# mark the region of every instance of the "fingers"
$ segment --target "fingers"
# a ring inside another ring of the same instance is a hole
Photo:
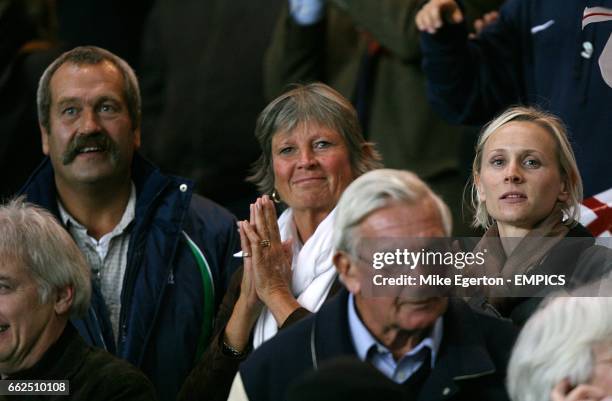
[[[239,228],[240,241],[241,245],[241,249],[243,253],[247,252],[247,254],[250,250],[251,246],[250,247],[250,242],[248,238],[245,233],[245,230],[244,225],[248,226],[250,224],[249,223],[245,221],[240,221],[242,222],[238,222]]]
[[[256,201],[251,207],[251,213],[252,227],[254,226],[261,239],[263,240],[267,239],[272,243],[280,244],[281,240],[280,235],[275,207],[271,199],[266,195],[264,195],[256,200]]]
[[[247,264],[250,269],[251,262],[250,258],[252,253],[249,239],[248,238],[245,233],[245,230],[243,226],[250,224],[246,221],[238,222],[241,247],[243,255],[243,264],[245,269],[247,269]]]
[[[266,220],[264,208],[265,208],[263,198],[258,198],[255,203],[254,207],[255,227],[258,233],[262,240],[266,239],[268,240],[270,239],[270,235],[268,227]]]
[[[486,26],[483,18],[480,18],[474,21],[474,30],[477,36],[478,33],[479,34],[482,29]]]
[[[463,20],[463,15],[460,9],[457,4],[453,2],[454,6],[449,7],[446,14],[444,15],[450,15],[450,22],[456,24],[461,23]]]
[[[492,11],[490,12],[485,14],[483,18],[485,23],[485,26],[490,24],[496,21],[499,17],[499,13],[496,11]]]
[[[601,400],[606,396],[603,390],[591,385],[581,384],[572,389],[570,382],[566,379],[564,379],[555,386],[551,392],[551,401],[571,401],[588,400],[597,401]]]
[[[255,229],[252,225],[245,222],[242,222],[241,230],[246,238],[249,244],[249,246],[252,252],[252,257],[255,258],[260,256],[261,245],[260,243],[261,239]]]
[[[278,226],[278,221],[274,204],[270,198],[266,194],[262,198],[263,207],[266,224],[269,236],[269,239],[273,242],[280,243],[281,241],[280,234]]]
[[[430,0],[418,13],[415,19],[417,27],[420,31],[424,31],[433,34],[444,25],[445,22],[457,24],[463,21],[463,15],[457,3],[453,0]]]
[[[556,384],[551,393],[551,401],[565,401],[565,395],[569,392],[570,388],[570,384],[568,380],[566,379],[565,379]]]
[[[579,385],[568,394],[568,401],[589,400],[597,401],[601,400],[605,397],[605,393],[600,388],[590,385],[583,384]]]
[[[498,19],[499,15],[498,11],[492,11],[485,14],[480,18],[474,21],[474,28],[475,34],[472,34],[472,38],[478,35],[484,28],[493,23]]]
[[[250,226],[255,226],[255,204],[250,204],[250,214],[249,223],[252,225]]]
[[[440,11],[436,8],[432,8],[431,3],[427,3],[417,14],[415,20],[418,30],[423,31],[430,33],[435,33],[435,14]]]

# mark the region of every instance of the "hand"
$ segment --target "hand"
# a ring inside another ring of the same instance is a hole
[[[253,268],[251,260],[252,256],[252,252],[250,243],[246,234],[244,226],[251,224],[246,221],[238,222],[239,227],[240,239],[243,256],[243,274],[242,278],[239,302],[243,302],[243,304],[249,314],[257,317],[262,309],[263,305],[257,294],[254,281],[253,272]],[[252,215],[251,220],[254,224],[254,216]]]
[[[257,295],[253,274],[252,257],[252,252],[251,245],[247,236],[245,227],[254,227],[255,222],[255,218],[252,207],[251,212],[250,221],[244,221],[238,222],[243,260],[243,273],[241,282],[240,295],[235,305],[229,320],[225,328],[223,341],[235,349],[243,352],[247,347],[251,331],[261,312],[263,304]]]
[[[597,387],[585,384],[580,384],[573,389],[568,379],[564,379],[557,384],[553,389],[550,396],[551,401],[602,401],[606,396],[605,392]]]
[[[265,196],[257,199],[255,203],[251,205],[251,213],[256,224],[244,225],[244,231],[249,242],[252,253],[253,276],[257,293],[262,301],[266,302],[275,293],[290,292],[291,276],[291,258],[289,244],[282,244],[280,237],[275,209],[269,197]]]
[[[480,18],[474,21],[474,33],[470,33],[469,38],[472,39],[476,38],[485,27],[495,22],[499,17],[499,13],[496,11],[492,11],[485,14]]]
[[[415,18],[416,24],[418,29],[433,34],[442,27],[445,22],[457,24],[463,21],[463,15],[457,3],[453,0],[431,0],[419,11]]]
[[[250,224],[243,227],[252,251],[252,275],[257,295],[266,305],[273,314],[279,325],[283,323],[287,316],[300,306],[291,293],[292,262],[291,241],[282,243],[280,236],[276,214],[273,203],[268,196],[264,195],[251,205],[251,210],[254,217],[255,225]]]

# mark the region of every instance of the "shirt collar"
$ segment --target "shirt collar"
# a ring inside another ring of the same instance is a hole
[[[391,352],[372,335],[369,330],[364,324],[358,314],[356,308],[353,294],[349,294],[348,305],[348,313],[349,327],[352,338],[353,344],[357,352],[358,357],[364,361],[367,359],[369,350],[373,347],[379,352]],[[428,347],[431,352],[431,364],[433,368],[442,339],[443,327],[443,320],[441,315],[435,322],[429,336],[425,337],[422,341],[403,356],[417,355],[423,348]]]

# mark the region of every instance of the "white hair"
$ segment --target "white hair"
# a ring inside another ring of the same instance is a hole
[[[77,317],[84,315],[88,309],[91,295],[90,270],[83,255],[69,234],[59,223],[51,213],[37,206],[27,203],[21,197],[4,205],[0,205],[0,260],[15,260],[19,265],[30,273],[38,285],[39,302],[45,304],[49,302],[53,294],[67,286],[73,287],[73,300],[70,310],[71,315]]]
[[[553,297],[529,319],[519,336],[510,359],[507,378],[507,386],[510,397],[513,401],[537,401],[548,400],[553,387],[567,377],[573,386],[587,382],[592,374],[594,358],[592,347],[612,338],[612,298],[572,297]]]
[[[398,201],[410,204],[416,204],[426,199],[432,199],[439,211],[445,234],[450,236],[452,229],[452,218],[448,206],[415,174],[408,171],[389,169],[378,169],[366,173],[359,177],[349,185],[340,198],[337,208],[337,213],[334,225],[334,245],[336,250],[353,254],[357,239],[354,230],[368,215],[375,211]]]

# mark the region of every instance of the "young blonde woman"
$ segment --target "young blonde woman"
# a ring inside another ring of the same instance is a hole
[[[607,257],[603,249],[594,245],[594,240],[587,230],[578,223],[578,205],[582,198],[582,182],[564,124],[554,116],[533,108],[513,107],[504,112],[485,127],[477,143],[472,175],[472,203],[475,209],[474,225],[487,230],[477,246],[477,250],[487,249],[486,274],[504,277],[511,280],[518,275],[563,275],[566,288],[582,283],[601,274]],[[493,311],[511,319],[519,326],[529,317],[550,287],[530,298],[496,297],[492,295],[472,298],[472,306]]]

